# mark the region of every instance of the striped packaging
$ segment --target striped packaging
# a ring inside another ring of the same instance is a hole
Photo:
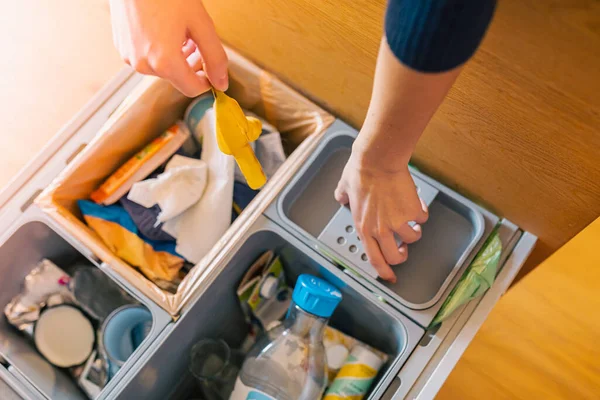
[[[368,348],[358,345],[357,344],[352,351],[347,360],[340,370],[335,379],[330,386],[323,400],[339,400],[343,399],[350,400],[361,400],[368,392],[379,370],[383,364],[384,360]]]

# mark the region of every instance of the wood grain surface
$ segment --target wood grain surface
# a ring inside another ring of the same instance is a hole
[[[500,300],[453,371],[437,396],[438,400],[520,399],[569,400],[582,399],[597,400],[600,396],[600,320],[597,315],[600,307],[600,217],[544,262],[514,287]]]
[[[421,167],[467,194],[474,195],[542,237],[538,260],[571,236],[599,213],[598,164],[600,14],[598,2],[581,0],[503,0],[480,53],[467,68],[426,133],[416,155]],[[439,393],[439,399],[597,399],[600,388],[598,304],[600,224],[598,220],[503,297]],[[0,121],[5,129],[0,172],[0,185],[4,185],[122,65],[112,46],[108,10],[104,0],[0,0],[0,47],[3,53],[0,64]],[[294,0],[205,0],[226,40],[272,69],[359,127],[367,105],[383,11],[383,0],[346,2],[327,0],[313,2]]]
[[[600,2],[591,0],[502,0],[480,51],[468,65],[425,132],[414,156],[414,161],[422,170],[539,236],[541,241],[524,270],[528,271],[600,215]],[[305,0],[204,0],[223,39],[252,59],[265,66],[321,104],[357,127],[362,123],[369,101],[376,54],[381,35],[385,0],[356,0],[351,2],[330,0],[315,1]]]

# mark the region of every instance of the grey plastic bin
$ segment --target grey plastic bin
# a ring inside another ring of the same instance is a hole
[[[98,266],[97,261],[87,253],[75,240],[64,237],[60,230],[42,215],[37,215],[36,209],[32,208],[16,226],[12,232],[8,232],[5,239],[0,242],[0,276],[2,276],[0,295],[0,305],[2,309],[22,288],[24,278],[36,264],[44,258],[48,258],[59,266],[63,267],[79,260]],[[33,390],[29,390],[31,397],[39,399],[88,399],[65,370],[52,366],[37,352],[31,340],[26,337],[8,323],[3,314],[0,318],[0,354],[6,362],[23,380],[27,380]],[[155,304],[151,302],[134,289],[127,287],[113,275],[115,283],[127,291],[132,297],[151,311],[154,323],[149,334],[142,344],[127,361],[115,377],[111,379],[96,399],[105,399],[121,378],[134,366],[136,361],[171,320],[170,316]],[[69,269],[65,267],[65,272],[70,273]],[[13,382],[13,386],[20,384]]]
[[[409,262],[395,268],[400,278],[397,285],[385,284],[366,275],[358,276],[330,263],[331,252],[338,258],[340,252],[324,245],[317,238],[339,208],[333,197],[333,190],[340,175],[356,132],[338,121],[330,128],[315,152],[265,212],[245,235],[243,242],[235,245],[223,262],[215,267],[216,276],[208,274],[192,304],[185,308],[180,320],[153,345],[153,350],[145,355],[141,370],[130,374],[115,391],[117,398],[184,399],[194,394],[194,382],[188,371],[189,353],[194,342],[207,337],[225,337],[232,346],[238,346],[246,334],[244,321],[235,294],[236,287],[249,265],[265,250],[274,249],[282,256],[291,285],[299,273],[307,272],[319,275],[342,287],[345,299],[339,311],[332,319],[332,325],[389,353],[393,357],[380,374],[368,398],[403,398],[413,392],[435,391],[441,383],[429,377],[451,370],[443,358],[462,329],[471,335],[471,328],[467,329],[470,313],[475,314],[476,301],[465,307],[467,314],[458,313],[436,329],[424,332],[464,270],[497,224],[504,248],[499,265],[510,264],[508,274],[514,273],[513,264],[523,261],[531,248],[531,238],[527,237],[516,260],[507,261],[522,235],[515,225],[494,215],[439,183],[416,171],[411,173],[438,190],[430,206],[430,219],[424,227],[424,234],[420,242],[411,245]],[[498,296],[496,288],[489,296]],[[490,312],[485,306],[481,312]]]
[[[411,168],[411,172],[417,180],[433,187],[437,192],[430,205],[430,218],[423,226],[423,236],[418,242],[409,245],[409,257],[406,262],[393,268],[398,278],[394,284],[374,279],[365,273],[356,278],[371,290],[381,295],[398,309],[424,327],[428,326],[465,268],[498,222],[499,218],[455,192]],[[330,128],[311,157],[265,212],[268,217],[326,255],[333,254],[351,268],[360,271],[360,266],[345,257],[343,246],[327,245],[317,238],[324,236],[324,229],[336,229],[342,233],[345,227],[328,224],[340,207],[333,194],[351,150],[357,131],[337,120]]]
[[[191,380],[187,370],[187,357],[191,343],[204,336],[225,330],[232,345],[244,336],[239,327],[217,326],[219,322],[232,322],[241,318],[237,313],[229,319],[217,311],[233,309],[232,300],[222,304],[225,295],[220,291],[232,290],[250,261],[241,259],[259,253],[250,244],[265,244],[263,240],[273,240],[272,245],[276,247],[286,242],[309,271],[318,271],[317,265],[322,265],[331,278],[347,282],[346,297],[357,299],[349,293],[355,293],[366,301],[353,303],[363,312],[372,312],[375,317],[361,317],[353,322],[371,322],[355,334],[364,339],[374,329],[382,330],[373,334],[374,343],[384,343],[383,349],[397,354],[379,378],[378,388],[370,394],[372,398],[433,398],[496,303],[515,277],[535,245],[536,237],[530,233],[521,231],[517,226],[488,212],[417,171],[412,173],[440,191],[434,200],[431,213],[446,212],[449,204],[462,203],[469,212],[451,214],[475,227],[470,218],[473,209],[483,217],[483,233],[459,268],[454,264],[446,264],[447,275],[439,274],[437,281],[431,280],[427,296],[420,298],[414,293],[394,287],[389,287],[374,279],[346,275],[313,250],[320,246],[318,229],[307,231],[295,222],[299,216],[287,215],[287,222],[276,207],[283,201],[283,192],[264,213],[275,223],[264,220],[247,233],[245,242],[232,243],[224,248],[226,264],[213,265],[198,286],[198,290],[176,323],[171,322],[145,342],[126,366],[103,393],[104,398],[147,399],[183,398],[189,392]],[[0,248],[17,229],[29,222],[37,221],[54,229],[40,214],[33,200],[95,135],[109,116],[141,79],[140,75],[125,69],[97,95],[0,194]],[[462,307],[435,331],[422,332],[496,223],[501,224],[501,238],[504,248],[496,281],[484,296]],[[338,178],[349,152],[348,144],[358,133],[340,120],[330,127],[321,145],[337,135],[350,137],[338,139],[338,143],[345,142],[345,151],[333,151],[331,159],[312,180],[304,174],[321,152],[315,148],[311,160],[307,161],[286,188],[293,192],[290,186],[320,188],[310,182],[326,181],[312,198],[307,194],[288,197],[289,210],[299,211],[303,200],[313,213],[321,211],[326,215],[320,223],[325,227],[338,206],[333,199],[331,184]],[[35,377],[27,377],[2,360],[0,355],[0,378],[18,394],[27,400],[45,398],[31,383]],[[59,230],[54,231],[87,258],[94,260],[91,253]],[[431,308],[419,309],[419,305],[437,296],[439,291],[440,297]],[[403,335],[403,326],[408,332],[405,351],[400,351]],[[424,231],[424,240],[433,232],[431,219]],[[412,245],[410,250],[411,258],[419,253]],[[119,278],[104,269],[114,279],[126,286]],[[355,332],[340,324],[349,334]],[[415,337],[422,339],[415,346]],[[388,390],[380,397],[386,385]],[[442,290],[447,279],[449,285]],[[386,322],[383,330],[380,322]]]
[[[253,227],[245,234],[245,239],[219,268],[219,272],[215,279],[204,287],[194,302],[186,308],[183,314],[167,335],[152,345],[153,349],[144,356],[144,366],[136,373],[130,375],[128,380],[121,383],[118,399],[144,398],[149,399],[182,399],[193,398],[195,386],[188,369],[190,350],[194,343],[203,338],[223,338],[232,346],[239,346],[247,334],[246,325],[236,294],[237,286],[250,265],[266,250],[274,250],[281,258],[289,284],[293,285],[299,274],[308,273],[323,277],[340,289],[343,295],[343,300],[331,319],[331,325],[389,354],[391,359],[382,370],[377,384],[373,386],[372,395],[376,398],[385,390],[422,337],[424,331],[407,318],[381,302],[374,296],[304,244],[264,217],[260,217]]]
[[[35,398],[34,395],[35,390],[25,381],[20,381],[21,378],[12,373],[0,362],[0,399],[5,400],[19,400],[24,399],[29,400]]]

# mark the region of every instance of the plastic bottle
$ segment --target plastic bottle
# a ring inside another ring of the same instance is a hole
[[[242,367],[230,400],[317,400],[321,398],[327,384],[326,356],[323,341],[323,333],[329,319],[342,298],[340,291],[325,281],[310,275],[301,275],[298,279],[292,297],[292,301],[286,318],[283,323],[270,330],[250,351]]]

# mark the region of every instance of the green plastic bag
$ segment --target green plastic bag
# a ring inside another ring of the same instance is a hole
[[[438,313],[431,324],[430,328],[436,326],[452,315],[452,313],[462,305],[474,299],[483,295],[491,286],[495,279],[498,265],[502,251],[502,245],[497,228],[484,244],[484,245],[463,275],[442,306]]]

